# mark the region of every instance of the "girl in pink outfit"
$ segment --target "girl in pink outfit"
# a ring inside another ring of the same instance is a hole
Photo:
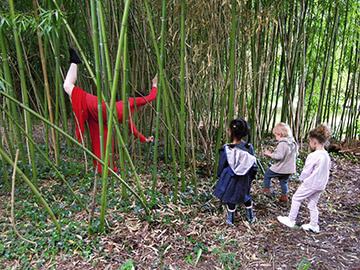
[[[310,146],[314,152],[310,153],[307,158],[302,172],[300,176],[301,185],[298,188],[295,194],[293,195],[291,208],[289,216],[278,216],[278,220],[283,224],[291,228],[295,226],[295,223],[301,203],[306,199],[308,199],[308,207],[310,211],[310,224],[303,224],[302,227],[305,230],[310,230],[317,233],[320,231],[318,223],[318,211],[317,204],[323,190],[325,190],[329,177],[330,166],[331,162],[328,152],[324,148],[324,146],[331,134],[330,128],[325,125],[321,125],[310,131],[309,134]]]

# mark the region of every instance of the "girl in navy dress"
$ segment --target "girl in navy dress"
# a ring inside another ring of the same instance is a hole
[[[232,143],[224,146],[219,150],[219,159],[217,171],[217,175],[219,179],[215,189],[215,196],[225,203],[227,203],[228,215],[226,222],[232,225],[234,222],[236,208],[237,204],[244,204],[246,208],[247,218],[248,222],[252,222],[256,220],[253,211],[252,203],[250,195],[251,184],[258,170],[253,146],[250,143],[250,129],[248,123],[242,119],[231,120],[229,133]],[[249,137],[247,142],[243,140],[244,137]]]

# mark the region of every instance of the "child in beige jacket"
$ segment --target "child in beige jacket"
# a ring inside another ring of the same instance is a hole
[[[274,152],[272,154],[270,151],[266,150],[264,154],[269,157],[275,160],[275,162],[265,173],[264,193],[269,195],[271,192],[270,188],[271,184],[271,179],[276,177],[279,178],[281,189],[281,195],[278,201],[284,202],[288,202],[287,192],[288,194],[288,183],[290,175],[296,172],[296,158],[298,154],[298,146],[293,137],[290,127],[286,124],[281,122],[276,125],[273,130],[273,133],[277,141],[279,142]]]

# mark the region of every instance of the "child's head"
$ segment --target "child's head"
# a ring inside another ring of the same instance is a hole
[[[239,119],[235,119],[231,121],[230,126],[230,133],[231,141],[234,141],[234,139],[240,140],[246,136],[248,136],[248,144],[250,141],[250,128],[247,122],[244,120],[240,118]]]
[[[276,124],[274,128],[273,129],[273,133],[277,140],[279,140],[281,138],[288,137],[292,137],[292,133],[290,128],[288,124],[281,122],[277,124]]]
[[[314,148],[314,145],[317,143],[323,146],[331,136],[332,134],[332,132],[330,128],[324,124],[322,124],[317,127],[313,129],[309,132],[309,136],[311,148],[315,149]]]

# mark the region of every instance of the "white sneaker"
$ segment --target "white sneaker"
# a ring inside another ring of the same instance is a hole
[[[278,216],[277,218],[279,222],[291,228],[295,227],[295,221],[291,221],[289,217],[287,216]]]
[[[313,226],[310,224],[304,224],[300,227],[306,231],[311,230],[312,232],[319,233],[320,229],[318,225],[314,226]]]

